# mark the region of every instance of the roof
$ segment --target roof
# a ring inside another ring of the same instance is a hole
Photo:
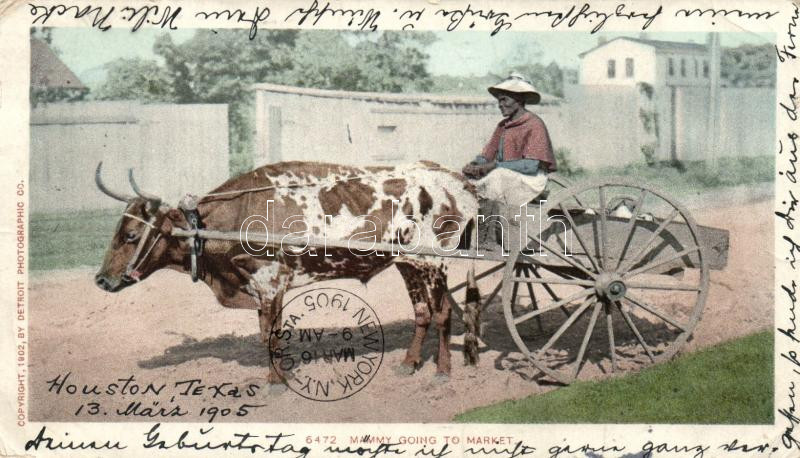
[[[413,94],[378,92],[365,92],[306,88],[265,83],[257,83],[250,87],[255,90],[326,98],[349,99],[406,104],[413,104],[428,103],[434,105],[453,105],[496,106],[497,101],[487,93],[487,96],[457,96],[433,94]],[[540,103],[545,105],[559,102],[559,98],[549,94],[541,93],[542,99]]]
[[[31,37],[31,87],[38,89],[60,88],[75,89],[85,89],[86,87],[79,79],[58,57],[53,51],[48,44],[41,40]]]
[[[599,48],[618,40],[627,40],[653,47],[658,51],[666,52],[673,51],[682,52],[680,51],[703,52],[707,52],[707,45],[687,42],[666,41],[629,37],[616,37],[616,38],[600,44],[578,55],[581,57]]]

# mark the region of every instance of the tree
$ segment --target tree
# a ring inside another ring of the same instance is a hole
[[[102,85],[94,92],[94,97],[98,99],[137,100],[144,102],[173,102],[176,98],[174,92],[173,79],[163,67],[153,60],[146,60],[139,58],[123,58],[111,62],[105,65],[106,72],[106,78]]]
[[[432,87],[433,81],[427,69],[428,56],[424,49],[436,39],[432,33],[386,31],[380,34],[377,40],[363,39],[355,46],[354,50],[360,58],[362,73],[366,78],[362,82],[364,90],[394,92],[425,92]]]
[[[49,45],[56,55],[60,55],[60,51],[52,45],[52,37],[53,27],[32,27],[30,31],[31,38],[37,38],[43,41]]]
[[[723,48],[720,58],[720,75],[724,85],[736,87],[774,87],[776,78],[776,60],[774,51],[769,44],[760,45],[744,44],[733,48]]]
[[[41,104],[59,102],[74,102],[84,100],[89,92],[89,88],[36,88],[30,87],[29,96],[31,106],[35,107]]]
[[[343,34],[337,31],[320,30],[312,34],[306,33],[299,36],[295,44],[295,56],[293,60],[293,68],[284,75],[282,83],[289,85],[325,89],[358,90],[363,86],[361,82],[365,80],[358,57],[353,51],[352,45],[348,43]],[[324,53],[318,53],[319,49],[326,49]]]

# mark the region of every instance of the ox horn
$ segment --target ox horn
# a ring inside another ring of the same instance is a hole
[[[100,160],[96,169],[95,177],[95,181],[96,185],[100,191],[109,196],[119,201],[128,202],[135,197],[131,196],[114,192],[108,189],[104,184],[101,177],[101,170],[103,162]]]
[[[132,188],[137,195],[142,198],[148,201],[155,210],[161,205],[162,199],[156,196],[145,192],[140,189],[135,181],[133,169],[132,168],[128,170],[129,180]]]

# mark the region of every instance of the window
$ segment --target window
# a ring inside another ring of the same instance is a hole
[[[703,77],[705,78],[709,78],[709,65],[708,61],[704,60],[703,63]]]
[[[674,59],[672,58],[668,58],[668,75],[670,76],[674,76],[675,72],[674,63]]]
[[[608,60],[607,74],[609,79],[614,78],[615,78],[616,71],[615,64],[615,60],[611,59],[612,60]]]
[[[695,78],[698,78],[699,76],[699,67],[697,59],[694,59],[694,74]]]
[[[634,62],[633,58],[626,58],[625,62],[626,68],[626,77],[630,78],[634,77]]]
[[[687,76],[686,67],[686,61],[683,57],[680,62],[681,66],[680,67],[680,72],[682,77],[686,77]]]

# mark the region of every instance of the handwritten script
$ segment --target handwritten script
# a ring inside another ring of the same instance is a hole
[[[776,254],[776,258],[782,258],[790,271],[789,281],[783,281],[780,286],[783,293],[776,296],[776,308],[789,312],[786,314],[779,313],[775,316],[787,316],[789,320],[777,321],[776,345],[781,337],[787,341],[790,349],[780,353],[780,361],[787,361],[791,364],[792,374],[800,376],[800,361],[798,361],[798,347],[796,301],[797,303],[797,285],[793,278],[797,278],[797,259],[800,249],[794,223],[794,214],[798,201],[792,189],[797,182],[797,143],[798,133],[794,127],[797,120],[797,87],[800,82],[797,77],[792,76],[784,81],[778,81],[778,87],[788,88],[787,92],[778,95],[779,107],[784,122],[789,128],[779,134],[777,157],[777,166],[780,184],[785,185],[786,190],[775,196],[780,205],[774,215],[778,218],[777,232],[782,243],[778,245],[778,250],[785,249],[784,255]],[[800,422],[797,414],[796,393],[797,387],[796,378],[791,378],[777,382],[776,389],[778,418],[775,423],[783,425],[782,444],[787,449],[800,448],[800,442],[796,428]],[[778,41],[775,47],[779,66],[792,65],[796,58],[796,46],[795,42],[797,21],[800,16],[800,7],[793,3],[793,12],[784,29],[785,33]]]
[[[103,31],[109,30],[113,24],[123,24],[135,32],[145,25],[155,26],[169,30],[176,30],[182,17],[187,16],[206,22],[210,26],[248,25],[248,35],[251,40],[256,38],[259,28],[265,26],[268,19],[272,19],[275,27],[288,26],[306,28],[336,28],[374,32],[399,26],[404,30],[413,30],[423,23],[426,27],[443,29],[447,31],[486,30],[493,36],[519,25],[539,25],[561,30],[589,26],[592,34],[599,32],[609,25],[620,26],[624,23],[633,23],[645,31],[661,17],[667,15],[689,21],[697,21],[698,25],[715,25],[716,18],[734,18],[751,21],[765,21],[777,15],[778,11],[763,9],[752,11],[737,9],[677,9],[670,12],[665,5],[651,4],[638,11],[622,2],[610,7],[605,4],[601,7],[588,2],[565,3],[557,8],[537,10],[507,10],[474,6],[469,3],[437,8],[408,9],[389,7],[350,8],[341,6],[340,2],[312,0],[304,6],[299,7],[276,3],[269,6],[265,4],[249,9],[228,9],[189,11],[190,5],[181,6],[166,4],[135,7],[67,4],[47,4],[29,3],[32,25],[45,26],[55,19],[68,20],[91,20],[91,26]],[[780,58],[793,57],[794,43],[793,39],[779,51]]]

